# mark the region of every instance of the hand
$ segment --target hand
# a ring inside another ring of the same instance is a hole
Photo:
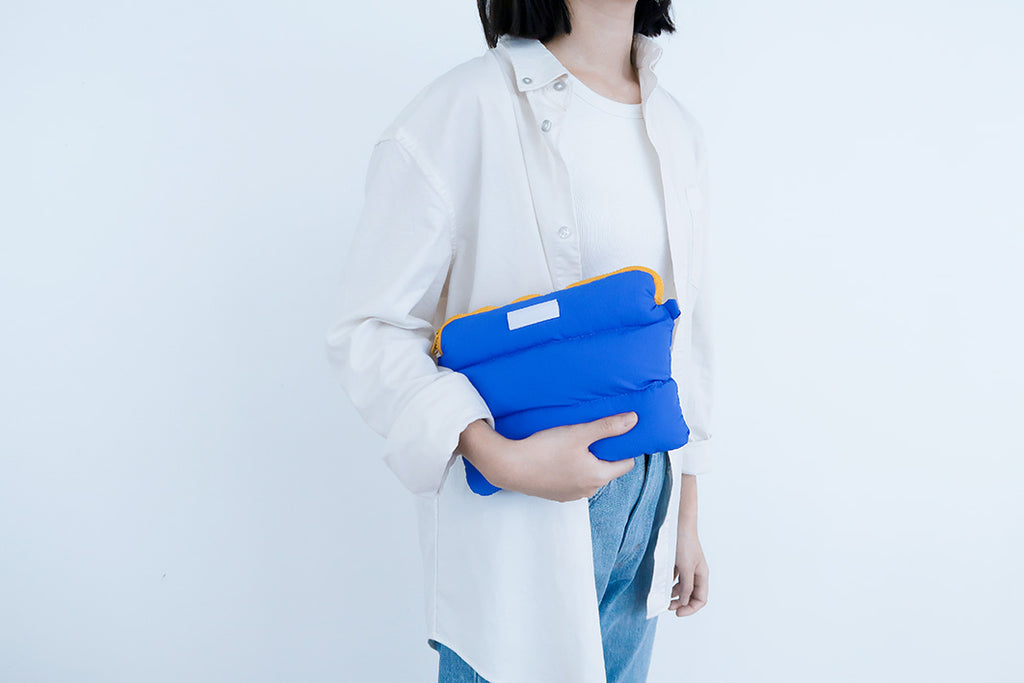
[[[483,426],[472,424],[464,434],[462,453],[488,480],[498,487],[561,502],[565,502],[591,496],[607,482],[633,469],[635,458],[607,462],[597,457],[588,449],[590,444],[600,439],[626,433],[635,426],[638,416],[634,411],[607,416],[590,422],[559,426],[541,430],[523,439],[506,439],[496,434],[482,419]]]
[[[708,567],[694,525],[681,522],[678,526],[678,532],[674,576],[677,580],[671,592],[672,600],[668,609],[676,611],[676,616],[685,616],[693,614],[706,604],[708,592]]]

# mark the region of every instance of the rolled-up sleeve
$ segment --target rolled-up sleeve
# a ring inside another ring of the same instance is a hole
[[[708,200],[709,196],[708,167],[705,141],[702,129],[695,123],[696,137],[697,186],[700,205],[691,207],[694,212],[694,228],[699,231],[698,248],[693,256],[701,261],[699,282],[695,283],[697,295],[692,304],[689,345],[681,344],[678,353],[673,356],[673,376],[679,386],[681,403],[690,434],[688,443],[672,453],[683,474],[699,474],[709,472],[712,466],[712,421],[714,368],[713,285],[712,251],[710,245]]]
[[[478,391],[463,374],[438,365],[430,352],[438,308],[453,256],[453,208],[446,188],[419,155],[416,142],[397,133],[379,140],[373,148],[366,178],[364,202],[341,274],[341,309],[326,333],[326,353],[342,386],[367,425],[385,438],[383,459],[405,487],[416,495],[437,495],[457,454],[458,438],[467,425],[482,417],[494,428],[494,418]]]

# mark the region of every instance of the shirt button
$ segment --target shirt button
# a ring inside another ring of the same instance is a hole
[[[556,80],[552,86],[555,90],[559,90],[559,91],[563,90],[566,86],[565,82],[562,80]]]
[[[532,82],[532,78],[531,78],[527,76],[522,78],[523,83],[524,83],[528,84]]]
[[[571,232],[568,226],[563,225],[559,228],[558,233],[560,237],[564,239],[570,236]]]
[[[541,129],[546,132],[546,131],[550,130],[551,126],[552,125],[550,120],[544,119],[541,124]]]

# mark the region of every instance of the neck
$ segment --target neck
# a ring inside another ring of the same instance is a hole
[[[637,82],[636,70],[632,60],[633,26],[636,0],[592,0],[585,2],[567,0],[572,26],[571,33],[558,35],[544,44],[559,60],[565,67],[575,74],[592,74],[600,80],[611,83]]]

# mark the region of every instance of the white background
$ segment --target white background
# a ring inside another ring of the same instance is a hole
[[[338,2],[30,3],[0,3],[0,373],[0,680],[7,682],[434,681],[438,656],[426,646],[413,500],[380,460],[382,440],[361,422],[329,370],[322,341],[338,298],[339,266],[358,214],[371,144],[404,104],[431,79],[486,49],[474,2]],[[701,539],[711,568],[710,603],[693,617],[661,616],[650,680],[654,683],[1020,681],[1024,567],[1022,310],[1024,107],[1024,6],[1006,1],[870,0],[849,3],[676,0],[677,34],[663,36],[659,78],[703,123],[708,137],[717,312],[716,465],[699,479]]]

